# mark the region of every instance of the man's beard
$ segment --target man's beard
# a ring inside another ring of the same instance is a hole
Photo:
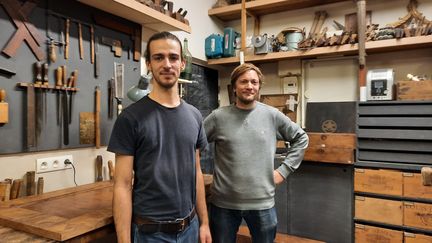
[[[155,79],[155,82],[157,82],[159,86],[160,86],[165,89],[170,89],[174,87],[174,86],[178,84],[177,83],[176,81],[170,82],[172,81],[168,82],[163,82],[157,79]]]

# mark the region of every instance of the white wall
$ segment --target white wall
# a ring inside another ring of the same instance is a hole
[[[263,87],[261,93],[263,94],[280,93],[280,80],[276,75],[290,72],[303,74],[304,82],[309,88],[310,101],[338,101],[357,100],[357,85],[356,61],[351,59],[338,60],[336,64],[334,59],[321,58],[317,61],[297,60],[282,61],[271,64],[259,64],[266,78],[266,83]],[[327,26],[329,30],[335,30],[332,23],[334,19],[343,25],[345,14],[356,13],[356,4],[350,1],[327,5],[266,15],[261,17],[260,28],[262,34],[276,35],[285,28],[290,27],[306,28],[306,33],[309,32],[314,16],[314,12],[320,10],[326,10],[329,15],[323,26]],[[368,69],[379,68],[393,68],[396,72],[396,80],[403,80],[407,73],[426,74],[430,77],[432,76],[432,48],[424,48],[426,49],[392,52],[393,53],[370,54],[366,60]],[[367,10],[372,10],[372,22],[382,27],[397,20],[407,14],[406,8],[408,0],[376,0],[367,2]],[[229,104],[226,86],[229,82],[229,71],[220,75],[220,99],[221,105]],[[418,10],[424,14],[428,20],[432,20],[432,0],[418,0],[419,5]],[[239,19],[226,24],[240,31],[241,26]],[[250,17],[247,22],[248,36],[253,34],[253,22]],[[314,63],[315,67],[311,68],[310,63]],[[302,70],[301,66],[306,67]]]
[[[95,160],[97,155],[102,155],[103,159],[104,174],[103,175],[105,180],[109,179],[107,172],[107,161],[110,160],[115,161],[114,154],[106,151],[106,147],[102,147],[99,149],[94,148],[74,149],[67,149],[55,151],[36,152],[30,153],[24,153],[9,155],[0,155],[0,180],[4,180],[6,178],[19,179],[23,179],[27,171],[36,171],[36,159],[55,156],[72,155],[75,168],[76,168],[76,181],[78,185],[88,184],[95,182],[96,175]],[[72,169],[56,171],[46,173],[36,174],[35,178],[42,177],[44,178],[44,191],[47,192],[64,188],[75,186],[74,181],[74,174]],[[21,189],[21,193],[25,192]]]

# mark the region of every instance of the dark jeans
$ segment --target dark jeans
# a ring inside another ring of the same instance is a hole
[[[276,209],[274,207],[266,210],[234,210],[221,208],[211,204],[210,207],[210,227],[213,239],[213,243],[236,243],[236,235],[243,218],[246,222],[251,234],[253,243],[273,243],[276,235],[277,221]]]
[[[174,234],[170,234],[159,232],[147,234],[142,232],[136,224],[132,223],[132,235],[133,239],[132,242],[137,243],[194,243],[199,241],[198,235],[199,233],[199,223],[198,218],[196,215],[188,227],[184,231],[180,233]]]

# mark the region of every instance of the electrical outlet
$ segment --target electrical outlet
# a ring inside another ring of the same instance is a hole
[[[65,164],[63,161],[68,160],[72,163],[73,163],[73,156],[71,155],[66,155],[62,156],[50,157],[38,159],[36,161],[36,173],[42,173],[56,171],[61,170],[72,169],[72,165],[70,164]]]

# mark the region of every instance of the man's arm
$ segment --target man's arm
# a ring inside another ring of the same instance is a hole
[[[200,223],[200,243],[211,243],[212,241],[211,235],[210,233],[208,215],[205,197],[205,191],[204,180],[200,164],[200,159],[199,150],[196,150],[196,204],[196,208]]]
[[[132,208],[132,189],[133,167],[133,156],[124,155],[116,154],[115,174],[114,179],[113,209],[114,219],[118,242],[121,243],[131,243],[131,230]]]

